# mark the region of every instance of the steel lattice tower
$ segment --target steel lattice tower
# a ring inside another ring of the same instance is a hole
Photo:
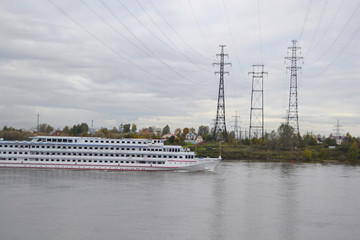
[[[252,136],[258,139],[261,131],[261,138],[264,138],[264,109],[263,86],[263,75],[268,73],[264,71],[264,65],[253,65],[253,71],[248,73],[252,75],[252,88],[251,101],[250,118],[249,137],[250,140]]]
[[[301,49],[301,48],[297,46],[297,42],[296,40],[292,40],[292,46],[287,48],[292,51],[291,52],[291,56],[287,57],[285,57],[286,60],[290,60],[291,64],[291,66],[286,68],[291,70],[290,82],[289,105],[289,106],[287,118],[287,124],[288,124],[294,128],[294,133],[296,134],[300,134],[299,128],[298,115],[298,103],[297,82],[297,71],[302,68],[297,66],[297,61],[303,59],[303,57],[301,57],[297,56],[297,51]]]
[[[225,106],[224,85],[224,73],[229,75],[229,72],[224,72],[224,69],[225,65],[231,65],[231,63],[224,63],[224,57],[227,56],[228,58],[228,54],[224,54],[224,47],[227,45],[219,45],[221,48],[221,53],[216,55],[217,57],[220,56],[220,63],[213,63],[213,65],[219,65],[220,67],[220,71],[214,73],[220,75],[219,88],[218,98],[217,111],[215,123],[214,132],[213,134],[215,138],[221,137],[219,135],[220,132],[221,134],[222,140],[228,141],[227,140],[227,134],[225,116]]]

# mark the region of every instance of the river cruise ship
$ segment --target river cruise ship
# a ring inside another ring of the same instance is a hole
[[[221,157],[217,158],[197,158],[193,152],[180,146],[164,145],[164,140],[144,139],[112,139],[89,137],[37,136],[31,138],[31,141],[10,141],[0,140],[0,167],[41,168],[64,169],[103,170],[146,171],[182,170],[189,171],[213,171],[218,163],[221,161]]]

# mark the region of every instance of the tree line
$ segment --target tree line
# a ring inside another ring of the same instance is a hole
[[[96,130],[89,128],[87,123],[74,124],[72,127],[66,126],[62,129],[56,129],[48,124],[44,123],[39,125],[37,131],[33,132],[15,128],[4,126],[0,133],[0,138],[7,140],[25,140],[35,135],[81,136],[87,136],[109,138],[147,138],[158,139],[165,135],[171,134],[165,144],[172,144],[185,145],[185,138],[188,133],[193,133],[201,136],[205,142],[214,142],[217,140],[213,137],[212,130],[207,126],[200,126],[197,131],[193,128],[176,128],[172,134],[168,124],[162,128],[151,126],[138,130],[137,125],[128,123],[120,125],[111,129],[103,128]],[[326,149],[330,146],[336,146],[339,151],[345,153],[347,160],[355,162],[359,160],[359,145],[360,141],[348,133],[342,140],[341,144],[337,146],[336,141],[331,135],[328,137],[317,137],[308,133],[302,136],[295,134],[292,126],[285,124],[281,124],[277,130],[265,134],[264,138],[255,138],[236,139],[234,132],[229,132],[227,144],[252,146],[253,148],[257,148],[268,151],[287,151],[291,150],[302,149],[304,153],[304,159],[313,159],[313,150],[321,142],[321,149],[318,151],[322,158],[326,158],[327,153]]]

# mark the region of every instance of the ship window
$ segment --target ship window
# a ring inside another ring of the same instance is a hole
[[[113,163],[113,161],[110,161],[110,163]]]
[[[90,140],[90,143],[93,143],[93,140]]]
[[[111,143],[114,143],[114,141],[111,141]]]
[[[56,139],[52,139],[52,142],[56,142]]]
[[[119,163],[119,161],[115,161],[115,163]]]
[[[95,139],[95,143],[98,143],[100,141],[96,140]]]
[[[94,160],[95,164],[97,161],[98,160]]]
[[[109,141],[106,141],[106,143],[109,143]]]
[[[67,162],[70,162],[72,160],[67,160]]]
[[[89,142],[87,141],[89,140],[85,140],[85,143]]]
[[[87,147],[84,147],[84,149],[87,149]]]
[[[68,142],[68,139],[63,139],[64,144],[65,143]]]
[[[120,143],[120,141],[116,141],[116,143]]]
[[[82,147],[79,147],[79,149],[82,149]]]
[[[116,157],[119,157],[119,154],[115,154]]]
[[[128,144],[130,144],[130,141],[127,141]]]
[[[71,143],[72,143],[72,139],[69,139],[68,142]]]
[[[104,161],[104,163],[108,163],[108,161]]]

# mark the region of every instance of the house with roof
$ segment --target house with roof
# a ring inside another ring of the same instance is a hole
[[[185,138],[185,142],[188,143],[196,144],[202,142],[203,142],[203,138],[199,135],[197,135],[191,132],[187,133],[189,134],[186,134]]]

